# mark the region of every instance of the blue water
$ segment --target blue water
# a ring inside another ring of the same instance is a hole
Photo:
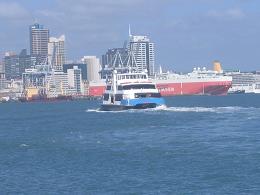
[[[231,95],[218,97],[210,96],[189,96],[166,98],[168,108],[145,110],[117,112],[98,112],[99,101],[84,101],[49,103],[14,103],[0,104],[0,194],[260,194],[260,95]]]

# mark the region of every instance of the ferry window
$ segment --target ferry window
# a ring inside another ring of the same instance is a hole
[[[158,98],[162,96],[161,95],[160,93],[136,93],[135,96],[135,98],[141,98],[150,97],[154,97]]]
[[[123,99],[123,95],[121,94],[116,94],[115,97],[115,101],[121,101]]]
[[[129,85],[123,86],[124,91],[125,90],[136,89],[155,89],[155,85],[151,84],[139,84],[137,85]]]
[[[111,86],[108,85],[106,88],[107,90],[111,90]]]
[[[104,94],[103,99],[105,100],[103,101],[108,101],[109,98],[109,94]]]
[[[118,87],[118,90],[123,90],[123,88],[120,84]]]
[[[159,93],[153,93],[152,92],[151,97],[161,97],[161,94]]]
[[[135,94],[135,98],[145,98],[146,96],[146,94],[142,94],[138,93],[140,94]]]

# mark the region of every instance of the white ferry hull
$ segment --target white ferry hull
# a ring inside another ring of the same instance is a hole
[[[133,106],[116,105],[110,104],[105,104],[101,105],[101,106],[100,110],[103,111],[119,111],[133,109],[141,109],[156,108],[158,105],[155,103],[148,103],[144,104],[141,104]]]

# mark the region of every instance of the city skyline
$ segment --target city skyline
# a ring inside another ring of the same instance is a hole
[[[19,51],[25,47],[29,50],[28,27],[36,21],[50,29],[50,35],[56,37],[62,34],[66,34],[66,43],[67,55],[69,60],[77,60],[81,58],[85,55],[95,55],[99,57],[110,48],[121,47],[128,38],[128,24],[131,23],[133,35],[147,35],[156,45],[156,65],[162,65],[166,68],[179,71],[190,71],[195,66],[205,66],[211,69],[213,60],[221,60],[225,69],[259,70],[258,66],[260,47],[258,36],[260,30],[260,26],[257,22],[257,18],[260,14],[259,9],[260,3],[255,0],[250,1],[242,0],[232,0],[227,2],[223,0],[199,0],[195,3],[189,0],[185,2],[179,0],[159,2],[154,1],[150,1],[148,6],[144,0],[137,0],[117,2],[111,1],[83,1],[61,0],[39,2],[22,0],[18,1],[6,1],[2,0],[0,3],[0,20],[3,25],[0,34],[0,40],[2,44],[0,52],[2,56],[7,51]]]

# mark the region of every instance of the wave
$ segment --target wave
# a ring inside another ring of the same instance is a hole
[[[249,113],[247,112],[256,111],[260,111],[260,108],[250,107],[241,107],[237,106],[225,107],[175,107],[159,106],[159,107],[141,110],[132,109],[128,110],[116,111],[102,111],[98,108],[99,109],[87,109],[86,112],[106,113],[119,113],[126,112],[130,113],[143,112],[145,113],[150,112],[195,112],[200,113],[200,112],[219,113],[227,113],[244,112]]]
[[[96,108],[98,109],[87,109],[86,112],[90,112],[91,114],[91,112],[98,113],[118,113],[125,112],[129,112],[130,110],[115,111],[104,111],[99,109],[101,108]]]
[[[260,111],[260,108],[250,107],[244,107],[234,106],[230,106],[228,107],[167,107],[159,110],[162,110],[160,111],[177,112],[205,112],[222,113],[230,113],[243,112]]]
[[[20,144],[19,147],[29,147],[29,145],[25,144]]]

